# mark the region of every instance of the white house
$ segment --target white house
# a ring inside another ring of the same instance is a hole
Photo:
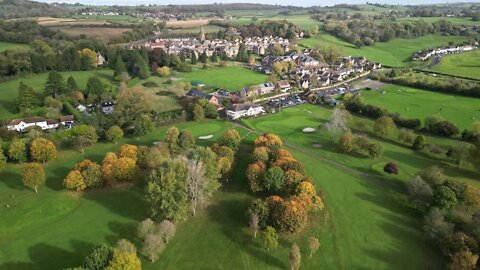
[[[29,117],[31,118],[19,119],[15,119],[10,122],[7,126],[7,129],[13,131],[22,132],[26,129],[30,127],[37,126],[41,128],[43,130],[48,130],[58,128],[59,124],[56,120],[49,119],[45,119],[41,117]]]
[[[264,110],[263,106],[258,105],[251,103],[245,103],[243,104],[234,104],[229,108],[226,111],[227,117],[233,120],[239,119],[245,117],[250,117],[265,114],[265,110]]]

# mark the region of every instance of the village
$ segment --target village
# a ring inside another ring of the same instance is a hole
[[[431,49],[419,51],[412,56],[412,60],[417,61],[426,61],[432,57],[435,56],[440,56],[459,53],[467,52],[472,51],[478,49],[479,43],[475,41],[476,42],[471,42],[471,44],[459,45],[454,45],[450,46]]]

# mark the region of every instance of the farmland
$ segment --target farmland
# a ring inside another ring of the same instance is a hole
[[[76,36],[82,35],[100,37],[107,39],[115,38],[121,36],[123,33],[132,30],[129,28],[120,28],[98,27],[81,27],[61,26],[49,27],[52,29],[58,30],[65,33],[69,35]]]
[[[247,86],[266,82],[267,76],[263,74],[250,70],[240,66],[230,66],[225,68],[215,67],[207,69],[198,69],[188,73],[181,73],[177,74],[177,77],[182,78],[190,82],[194,82],[206,84],[208,87],[221,88],[230,91],[237,91]]]
[[[480,105],[477,98],[464,97],[428,91],[407,87],[395,85],[387,85],[377,90],[362,91],[362,95],[366,103],[376,105],[387,109],[391,112],[396,112],[405,117],[410,118],[418,118],[422,121],[428,116],[437,115],[457,124],[461,130],[469,127],[471,123],[480,119]],[[459,113],[458,108],[462,108],[462,113]]]
[[[441,60],[439,64],[434,66],[431,70],[439,72],[439,73],[448,74],[477,79],[480,79],[480,50],[476,50],[476,51],[444,56]]]

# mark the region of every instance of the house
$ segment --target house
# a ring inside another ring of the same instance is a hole
[[[242,104],[234,104],[226,110],[227,117],[232,120],[241,119],[239,118],[247,117],[251,117],[265,114],[265,111],[263,107],[259,105],[251,103],[246,103]]]
[[[114,110],[115,104],[115,102],[111,101],[109,102],[103,102],[101,105],[102,112],[105,114],[112,114]]]
[[[106,59],[99,53],[97,53],[97,66],[100,66],[104,64]]]
[[[41,128],[43,130],[47,130],[57,128],[59,125],[57,121],[50,119],[45,119],[42,117],[28,117],[30,118],[20,119],[15,119],[10,122],[7,126],[7,129],[11,131],[24,132],[26,128],[37,126]]]
[[[83,106],[85,105],[79,104],[75,107],[76,110],[82,113],[86,113],[87,109],[87,107]]]
[[[217,97],[214,96],[210,94],[194,89],[191,89],[187,94],[187,96],[192,97],[200,97],[207,100],[215,105],[219,105],[220,103]]]
[[[74,116],[72,115],[64,115],[66,116],[61,116],[59,120],[60,120],[60,123],[64,126],[72,126],[74,123]]]
[[[269,83],[264,83],[257,86],[256,86],[255,90],[256,90],[258,95],[262,95],[271,93],[275,91],[275,88],[273,84]]]
[[[284,92],[284,93],[290,90],[291,88],[291,87],[290,83],[286,80],[279,80],[281,81],[277,81],[276,86],[276,88],[282,92]]]

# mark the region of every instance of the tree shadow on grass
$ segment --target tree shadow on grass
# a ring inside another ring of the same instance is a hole
[[[24,190],[25,188],[22,182],[21,177],[19,174],[13,172],[7,171],[6,171],[0,174],[0,176],[1,182],[6,183],[4,184],[10,188],[18,190]]]

